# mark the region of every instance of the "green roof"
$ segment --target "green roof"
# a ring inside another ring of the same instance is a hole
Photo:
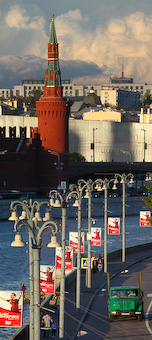
[[[56,32],[54,22],[54,13],[52,16],[51,28],[50,33],[49,43],[54,44],[58,43],[57,42]]]

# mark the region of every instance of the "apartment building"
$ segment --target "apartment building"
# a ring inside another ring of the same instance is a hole
[[[128,91],[137,91],[142,95],[146,93],[146,92],[150,92],[152,95],[152,84],[142,83],[135,83],[129,80],[133,78],[110,78],[109,82],[107,83],[95,84],[92,83],[88,84],[78,84],[72,83],[70,79],[66,78],[68,79],[62,79],[63,95],[65,97],[84,97],[89,94],[91,86],[93,85],[96,95],[100,97],[101,95],[101,89],[106,86],[114,88],[115,87],[119,87],[119,89],[122,89]],[[44,79],[40,78],[36,79],[30,78],[28,79],[24,79],[22,80],[22,84],[18,85],[14,85],[14,88],[11,89],[7,88],[1,88],[0,91],[0,97],[9,98],[12,94],[15,96],[28,96],[31,94],[32,90],[38,90],[36,89],[43,91],[44,83]]]
[[[137,91],[132,91],[124,89],[120,89],[119,87],[102,86],[101,92],[101,96],[100,96],[102,105],[106,105],[109,104],[110,106],[121,107],[125,110],[130,110],[139,109],[140,107],[140,93]]]

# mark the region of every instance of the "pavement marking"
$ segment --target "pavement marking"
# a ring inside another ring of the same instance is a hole
[[[147,293],[147,297],[152,297],[152,293],[148,294]]]
[[[150,310],[152,306],[152,299],[148,307],[146,314],[146,318],[145,323],[148,330],[151,335],[152,333],[152,329],[150,327],[148,318]]]

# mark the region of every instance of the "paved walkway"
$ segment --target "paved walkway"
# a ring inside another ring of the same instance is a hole
[[[102,288],[106,288],[106,274],[102,273],[101,275],[92,273],[92,282],[91,289],[92,290],[88,291],[85,285],[85,274],[86,273],[82,272],[81,279],[81,307],[79,312],[75,307],[76,295],[76,280],[75,280],[65,288],[69,293],[65,295],[65,325],[64,340],[74,340],[76,337],[81,325],[85,318],[90,307],[94,297]],[[136,249],[136,252],[131,253],[126,255],[126,262],[122,263],[120,257],[114,258],[108,261],[108,270],[111,276],[112,276],[126,268],[132,265],[132,263],[139,262],[143,258],[152,256],[152,246],[150,247],[147,246],[146,249]],[[57,313],[52,317],[56,319],[58,325],[58,310]],[[48,334],[48,339],[52,339],[51,333],[51,329]],[[41,333],[41,339],[45,339],[43,332]],[[57,333],[58,336],[58,330]]]

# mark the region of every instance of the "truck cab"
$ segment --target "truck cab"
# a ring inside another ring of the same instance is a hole
[[[119,287],[111,287],[108,299],[108,304],[109,318],[111,319],[123,316],[133,317],[133,316],[137,317],[138,321],[141,321],[143,316],[143,308],[142,295],[143,295],[139,287],[129,286],[123,286]]]
[[[141,272],[139,272],[138,275],[138,281],[139,285],[137,286],[124,286],[110,287],[110,277],[108,272],[107,275],[108,297],[108,309],[109,317],[111,320],[115,318],[122,317],[135,317],[139,320],[137,321],[142,321],[143,315],[143,301],[142,299],[143,295],[141,281]]]

